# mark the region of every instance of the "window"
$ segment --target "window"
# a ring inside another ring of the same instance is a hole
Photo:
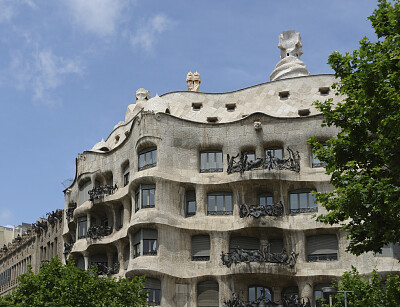
[[[307,261],[310,262],[325,261],[338,260],[338,242],[336,234],[325,234],[323,235],[316,235],[307,237]]]
[[[271,156],[272,158],[276,158],[280,160],[284,159],[283,158],[283,148],[279,147],[270,147],[265,149],[265,156],[267,157]]]
[[[284,246],[283,239],[271,239],[267,241],[270,245],[270,253],[275,254],[275,253],[278,254],[282,253]]]
[[[79,205],[89,200],[89,193],[88,193],[90,189],[91,185],[91,181],[89,180],[81,184],[79,188]]]
[[[209,261],[210,259],[210,237],[207,235],[198,235],[196,236],[192,236],[191,241],[191,249],[192,261]]]
[[[139,209],[148,208],[154,208],[155,206],[155,185],[140,185],[139,189],[136,191],[135,196],[135,211],[138,211]]]
[[[124,186],[128,185],[129,181],[129,163],[124,167],[123,174],[123,182]]]
[[[207,122],[210,123],[217,123],[218,121],[218,117],[207,117]]]
[[[312,151],[312,168],[325,167],[326,165],[326,163],[325,162],[321,162],[316,156],[313,150]],[[327,145],[324,144],[323,147],[326,148],[327,148]]]
[[[259,299],[263,299],[267,302],[272,301],[272,294],[270,289],[262,286],[251,286],[253,287],[249,287],[249,301],[252,302],[253,302]]]
[[[233,111],[236,109],[236,103],[228,103],[230,104],[225,104],[225,106],[227,110],[228,111],[232,112]]]
[[[199,111],[202,107],[202,103],[192,103],[192,109],[195,111]]]
[[[393,257],[399,260],[400,258],[400,245],[391,243],[387,244],[385,244],[382,248],[382,252],[380,253],[376,253],[375,256],[378,257],[389,257],[393,258]]]
[[[256,159],[255,152],[253,151],[247,151],[243,152],[243,155],[247,156],[247,161],[250,162],[248,161],[253,161],[253,163]]]
[[[201,163],[200,168],[200,172],[202,173],[217,172],[221,172],[223,171],[222,158],[222,152],[220,151],[206,151],[200,153]]]
[[[158,279],[147,277],[144,283],[144,291],[148,292],[148,297],[147,302],[148,300],[149,305],[160,305],[161,299],[161,281]]]
[[[187,217],[192,216],[196,214],[196,195],[194,190],[188,190],[190,191],[186,191],[186,196],[185,194],[186,200],[185,198],[186,206],[186,215]]]
[[[117,228],[120,229],[122,228],[124,219],[124,207],[122,206],[121,205],[118,209],[118,213],[117,222],[118,220]]]
[[[208,207],[207,214],[210,215],[231,215],[233,214],[232,193],[226,192],[218,192],[216,193],[212,193],[207,195],[208,201]]]
[[[218,307],[219,305],[219,286],[217,282],[211,281],[205,281],[197,284],[197,306],[200,307]]]
[[[326,287],[330,287],[332,286],[328,283],[323,283],[325,284],[319,284],[315,285],[314,290],[314,297],[315,305],[313,305],[317,307],[321,307],[324,305],[318,300],[321,299],[325,299],[327,303],[329,300],[329,294],[327,293],[324,294],[322,290],[322,288]]]
[[[237,237],[234,237],[230,238],[229,246],[230,250],[230,252],[234,251],[236,249],[255,250],[261,249],[260,248],[260,241],[258,238],[252,237],[241,236]]]
[[[281,100],[285,100],[289,98],[290,94],[289,91],[281,91],[283,92],[279,92],[279,95]]]
[[[324,96],[329,95],[330,89],[329,87],[320,87],[319,90],[321,96]]]
[[[144,255],[157,255],[157,240],[158,234],[156,229],[141,229],[141,230],[135,233],[134,236],[133,240],[134,252],[134,258]]]
[[[286,306],[290,306],[290,304],[294,304],[291,306],[296,306],[300,305],[299,291],[297,286],[293,286],[291,287],[287,287],[283,289],[281,293],[282,301],[287,302]],[[299,305],[294,305],[297,304]]]
[[[266,207],[267,206],[272,206],[273,204],[273,199],[272,194],[268,193],[264,193],[259,195],[259,205],[262,206]]]
[[[157,163],[157,149],[156,147],[152,147],[144,150],[139,153],[139,171],[147,169],[153,167],[155,167]]]
[[[78,233],[78,239],[85,238],[86,238],[87,232],[87,217],[85,216],[81,216],[83,217],[78,217],[77,221]]]
[[[293,191],[289,193],[290,212],[293,214],[312,212],[317,212],[318,210],[317,204],[315,202],[315,195],[310,194],[311,190],[299,190],[297,191]]]

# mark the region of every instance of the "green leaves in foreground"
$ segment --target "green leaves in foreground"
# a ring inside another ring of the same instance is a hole
[[[397,275],[389,275],[384,282],[379,274],[374,270],[370,276],[361,276],[354,266],[351,271],[345,272],[341,278],[339,285],[337,283],[333,283],[333,287],[339,290],[355,291],[347,295],[348,307],[363,307],[367,306],[382,307],[389,307],[400,306],[400,277]],[[344,306],[344,295],[340,293],[335,295],[333,302],[333,307],[340,307]],[[324,306],[330,306],[325,304]]]
[[[330,224],[346,222],[344,228],[348,233],[350,241],[348,250],[357,255],[369,251],[379,252],[384,244],[400,242],[400,5],[399,0],[390,1],[380,0],[377,8],[369,18],[378,38],[376,43],[365,38],[361,40],[359,48],[351,53],[342,54],[335,52],[330,55],[328,62],[335,71],[335,75],[339,81],[332,86],[343,99],[337,106],[333,105],[331,100],[315,103],[317,108],[325,115],[324,125],[338,127],[340,131],[337,136],[327,141],[325,149],[315,137],[308,141],[314,148],[318,158],[327,163],[326,170],[332,176],[330,181],[334,188],[332,193],[318,193],[317,200],[328,210],[327,214],[318,216],[318,220]]]
[[[66,265],[62,265],[61,261],[57,258],[53,258],[49,263],[44,263],[38,274],[34,274],[29,266],[28,273],[21,275],[18,279],[20,284],[11,295],[0,298],[0,306],[30,306],[37,307],[41,306],[86,307],[119,306],[145,306],[147,294],[142,291],[144,279],[143,277],[138,277],[131,279],[119,278],[121,279],[109,278],[102,276],[98,276],[96,268],[85,271],[78,268],[71,261]]]

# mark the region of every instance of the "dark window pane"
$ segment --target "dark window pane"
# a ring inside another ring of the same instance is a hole
[[[149,201],[149,206],[150,206],[154,207],[155,205],[155,189],[152,189],[150,190],[149,191],[150,196]]]
[[[232,196],[230,195],[226,195],[225,198],[225,210],[226,212],[230,212],[234,211],[232,209]]]
[[[215,196],[211,195],[209,196],[208,197],[208,211],[215,211]]]
[[[217,200],[217,211],[220,212],[224,211],[223,204],[224,200],[224,196],[222,195],[218,195],[216,196]]]

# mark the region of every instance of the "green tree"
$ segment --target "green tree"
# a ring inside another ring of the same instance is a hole
[[[335,187],[332,193],[318,193],[317,200],[328,210],[327,214],[318,216],[317,220],[331,224],[346,222],[343,227],[347,231],[350,242],[347,250],[357,255],[369,251],[380,252],[382,246],[388,243],[400,243],[400,7],[399,0],[391,1],[379,0],[377,8],[369,18],[377,36],[377,41],[373,42],[366,38],[362,39],[357,50],[343,55],[337,52],[331,54],[328,61],[339,81],[332,86],[344,100],[335,106],[331,100],[315,103],[317,108],[325,115],[324,125],[338,127],[340,131],[338,135],[328,141],[326,149],[313,138],[308,141],[313,147],[318,158],[327,163],[326,167],[327,173],[331,175],[330,183]]]
[[[30,266],[27,273],[22,275],[18,278],[19,284],[12,293],[4,297],[0,298],[0,306],[20,306],[49,307],[57,306],[74,307],[129,306],[146,306],[147,293],[142,291],[144,278],[138,277],[131,279],[119,278],[121,279],[109,278],[102,276],[98,276],[96,267],[87,271],[77,268],[71,260],[67,265],[63,265],[57,257],[52,259],[49,263],[44,263],[38,274],[34,274]]]
[[[397,275],[389,275],[384,282],[380,275],[374,270],[370,276],[361,276],[355,267],[352,267],[352,270],[344,273],[339,284],[334,282],[332,286],[339,290],[355,291],[353,293],[347,294],[348,307],[363,307],[367,306],[382,307],[389,307],[400,306],[400,277]],[[344,306],[344,295],[341,293],[335,294],[333,307],[340,307]],[[325,307],[330,305],[324,304]]]

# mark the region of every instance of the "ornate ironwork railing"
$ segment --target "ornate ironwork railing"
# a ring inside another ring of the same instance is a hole
[[[257,218],[264,216],[274,216],[278,217],[283,215],[284,211],[284,207],[282,202],[281,201],[277,203],[270,205],[249,205],[251,206],[244,204],[240,205],[239,214],[241,218],[252,216],[252,217]]]
[[[221,257],[223,265],[225,265],[229,268],[233,264],[237,264],[243,262],[248,263],[252,262],[265,263],[277,263],[289,265],[292,269],[296,263],[298,254],[297,255],[293,250],[289,255],[284,247],[281,253],[270,253],[270,244],[263,249],[261,250],[256,249],[252,250],[237,248],[233,249],[230,253],[226,253],[222,252]]]
[[[100,275],[103,274],[107,275],[116,274],[119,272],[120,268],[120,266],[118,262],[115,263],[110,267],[101,262],[96,262],[91,265],[88,267],[91,268],[93,267],[93,264],[96,264],[98,270],[98,274]]]
[[[63,254],[66,256],[71,253],[74,243],[73,241],[69,243],[68,242],[64,242],[64,250]]]
[[[337,254],[338,253],[332,253],[330,254],[322,254],[308,255],[307,257],[307,261],[310,262],[328,261],[333,261],[338,259]]]
[[[143,255],[148,256],[156,256],[157,254],[157,250],[153,251],[145,251],[144,250]]]
[[[227,173],[230,174],[235,172],[239,172],[242,174],[246,171],[262,169],[271,170],[271,169],[282,170],[289,170],[297,172],[301,171],[300,170],[300,156],[298,151],[294,152],[290,147],[286,147],[289,154],[289,157],[285,159],[281,159],[274,157],[270,151],[267,151],[266,158],[258,158],[254,161],[248,161],[248,156],[244,153],[240,153],[235,156],[231,156],[227,153],[227,158],[228,164]]]
[[[100,199],[104,197],[105,196],[114,194],[114,193],[118,188],[117,184],[113,185],[115,186],[110,185],[106,185],[95,187],[92,189],[88,191],[90,201],[94,202],[95,199]]]
[[[209,211],[208,209],[207,214],[207,215],[214,216],[232,215],[233,213],[233,211]]]
[[[147,164],[143,166],[138,168],[138,171],[140,171],[148,169],[156,166],[158,164],[155,162],[153,163]]]
[[[70,206],[67,210],[66,208],[66,217],[67,221],[71,221],[69,220],[73,219],[73,213],[76,208],[77,208],[77,204],[75,202],[71,208]]]
[[[98,239],[102,237],[110,235],[112,232],[112,227],[108,226],[105,227],[101,225],[94,225],[88,228],[86,237],[92,239]]]
[[[219,172],[223,172],[223,168],[203,168],[205,169],[200,169],[200,173],[208,173]]]
[[[192,261],[208,261],[210,260],[210,256],[192,256]]]
[[[223,302],[225,307],[262,307],[260,306],[267,307],[278,306],[280,305],[284,307],[311,307],[311,303],[309,298],[300,299],[296,296],[292,296],[291,298],[283,298],[281,304],[273,302],[267,298],[263,295],[253,301],[245,301],[238,296],[238,295],[234,293],[231,299]]]
[[[324,167],[328,164],[326,162],[312,162],[312,168]]]
[[[309,208],[305,208],[295,209],[290,209],[290,213],[292,214],[307,213],[314,212],[318,212],[318,207],[313,207]]]

